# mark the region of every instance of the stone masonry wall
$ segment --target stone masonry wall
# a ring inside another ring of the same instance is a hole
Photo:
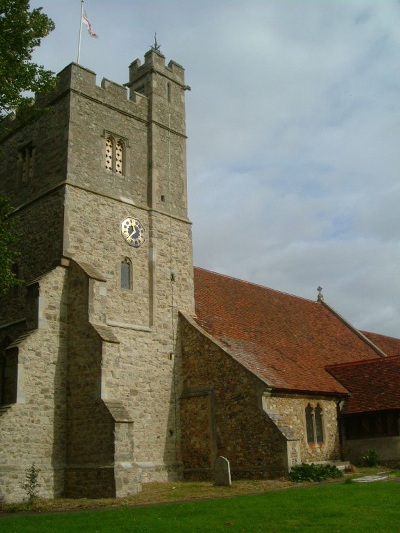
[[[336,403],[334,399],[284,395],[267,391],[267,387],[220,348],[183,318],[183,358],[182,362],[183,392],[181,401],[182,453],[186,476],[204,477],[211,474],[215,455],[222,455],[230,460],[234,476],[245,476],[271,477],[285,474],[291,465],[301,462],[315,462],[340,459],[340,445],[337,418]],[[306,434],[305,409],[309,402],[313,406],[319,404],[323,411],[324,444],[308,445]]]
[[[267,411],[279,416],[280,423],[290,429],[299,441],[300,447],[300,461],[308,463],[333,460],[340,460],[340,443],[337,419],[337,407],[335,399],[320,398],[295,395],[291,397],[280,395],[273,395],[264,396],[263,401],[264,406]],[[323,423],[324,443],[311,445],[307,443],[305,411],[308,404],[315,408],[319,404],[322,409],[323,417]]]
[[[22,499],[27,496],[21,487],[25,477],[25,472],[34,462],[39,471],[39,496],[44,497],[61,496],[64,485],[65,443],[66,430],[65,426],[66,341],[66,270],[59,266],[41,279],[39,289],[39,328],[15,341],[14,345],[18,348],[18,391],[17,402],[9,407],[0,417],[0,499],[11,501]]]
[[[54,98],[52,104],[35,119],[21,125],[17,119],[12,123],[6,135],[0,138],[0,153],[1,157],[0,174],[0,193],[5,194],[11,198],[13,205],[17,208],[35,199],[48,192],[65,180],[67,168],[68,128],[69,116],[69,95],[65,93],[63,98]],[[28,145],[34,150],[31,155],[30,172],[24,175],[22,161],[25,149]]]
[[[229,459],[233,478],[247,477],[266,478],[285,475],[286,440],[263,410],[260,403],[262,385],[258,379],[240,365],[186,320],[182,317],[182,330],[183,348],[182,361],[183,389],[181,401],[182,453],[186,477],[198,478],[211,477],[215,457],[221,455]],[[209,424],[205,421],[204,408],[208,410]]]

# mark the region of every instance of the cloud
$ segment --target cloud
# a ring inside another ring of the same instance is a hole
[[[400,43],[400,3],[395,0],[332,1],[250,0],[246,3],[235,0],[177,0],[97,2],[88,0],[85,4],[96,32],[101,36],[98,40],[85,39],[82,45],[82,63],[98,74],[123,84],[127,79],[127,67],[134,58],[142,58],[156,35],[165,55],[186,67],[186,81],[193,89],[187,96],[189,207],[194,226],[194,256],[198,265],[313,299],[318,285],[323,285],[326,300],[357,326],[399,336],[399,187],[398,183],[400,123],[399,113],[400,75],[398,52]],[[61,0],[34,1],[30,5],[41,5],[55,20],[57,30],[44,42],[37,56],[46,66],[58,71],[75,58],[79,9]]]

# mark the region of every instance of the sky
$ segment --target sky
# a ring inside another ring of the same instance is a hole
[[[85,9],[98,39],[82,34],[80,64],[96,72],[98,85],[103,77],[122,84],[128,81],[128,65],[137,58],[141,60],[154,42],[154,33],[167,62],[172,59],[185,67],[186,82],[193,90],[185,93],[187,118],[189,215],[193,224],[194,265],[316,301],[318,285],[322,287],[325,301],[357,328],[400,337],[400,0],[147,0],[85,0]],[[31,0],[31,7],[40,7],[55,21],[56,29],[34,54],[34,60],[57,73],[77,58],[81,0]]]

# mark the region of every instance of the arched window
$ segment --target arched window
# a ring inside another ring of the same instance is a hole
[[[318,404],[315,409],[315,426],[316,440],[318,444],[324,443],[323,426],[322,413],[322,409],[319,404]]]
[[[128,290],[132,289],[132,264],[129,258],[125,258],[121,261],[120,270],[120,285],[122,289],[128,289]]]
[[[312,407],[309,403],[305,410],[306,429],[307,439],[308,444],[321,444],[324,442],[323,421],[323,412],[321,407],[318,403],[316,407]]]
[[[314,443],[314,422],[313,409],[310,404],[308,404],[305,410],[306,420],[307,443],[312,444]]]
[[[124,174],[125,160],[125,144],[124,140],[120,138],[116,138],[115,136],[110,134],[106,134],[105,139],[105,166],[106,170],[120,174]]]

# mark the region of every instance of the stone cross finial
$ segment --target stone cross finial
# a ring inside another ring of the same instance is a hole
[[[319,285],[317,289],[318,293],[318,301],[323,301],[324,299],[324,297],[322,293],[322,287],[320,286]]]

